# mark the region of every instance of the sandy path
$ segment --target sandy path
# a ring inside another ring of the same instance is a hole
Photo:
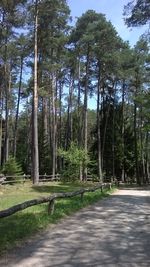
[[[23,247],[16,249],[10,254],[0,260],[0,266],[15,267],[29,267],[33,266],[40,267],[96,267],[102,266],[106,267],[150,267],[150,190],[141,190],[137,189],[123,189],[116,192],[110,197],[98,202],[96,205],[93,205],[78,212],[74,215],[60,223],[56,226],[43,233],[36,239],[29,242]]]

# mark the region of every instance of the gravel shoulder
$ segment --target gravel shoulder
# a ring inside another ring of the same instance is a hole
[[[64,220],[54,227],[49,228],[47,231],[41,233],[38,237],[34,238],[19,248],[13,250],[0,260],[0,267],[29,267],[33,266],[42,267],[98,267],[102,266],[107,267],[150,267],[150,190],[142,188],[127,188],[118,190],[109,197],[100,201],[95,204],[81,210],[72,216]]]

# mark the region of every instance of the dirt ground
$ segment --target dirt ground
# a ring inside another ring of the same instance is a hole
[[[57,225],[42,233],[37,237],[31,240],[19,248],[14,249],[10,253],[0,260],[0,266],[15,267],[32,267],[30,266],[42,267],[98,267],[102,266],[107,267],[150,267],[150,190],[137,188],[127,188],[118,190],[112,195],[87,208],[81,210],[72,216],[62,221]]]

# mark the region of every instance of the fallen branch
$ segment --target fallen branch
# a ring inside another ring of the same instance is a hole
[[[83,194],[87,192],[93,192],[99,189],[102,191],[105,186],[108,186],[108,184],[99,184],[99,185],[92,188],[88,188],[77,190],[79,191],[64,193],[57,193],[50,196],[37,199],[30,200],[13,206],[7,209],[0,211],[0,218],[8,217],[9,216],[17,212],[25,209],[29,207],[49,202],[48,211],[48,213],[52,214],[54,211],[54,200],[64,198],[70,198],[79,195],[81,195],[81,200],[83,200]],[[109,183],[109,187],[110,189],[110,185]]]

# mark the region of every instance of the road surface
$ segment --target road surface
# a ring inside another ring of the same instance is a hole
[[[107,267],[150,267],[150,190],[135,188],[136,189],[127,188],[118,190],[111,196],[98,202],[95,204],[81,210],[72,216],[62,221],[57,225],[49,228],[46,232],[42,233],[19,248],[13,250],[0,260],[0,266],[15,267],[29,267],[33,266],[40,267],[98,267],[102,266]]]

